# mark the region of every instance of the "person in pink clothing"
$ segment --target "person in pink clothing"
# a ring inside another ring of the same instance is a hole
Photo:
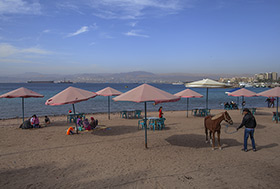
[[[39,121],[38,117],[34,114],[30,120],[31,124],[33,127],[34,128],[40,128]]]

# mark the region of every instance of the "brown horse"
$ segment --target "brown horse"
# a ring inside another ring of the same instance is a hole
[[[221,127],[220,123],[224,120],[231,125],[233,124],[233,122],[230,116],[227,111],[221,113],[214,116],[209,116],[205,117],[204,122],[206,137],[206,143],[208,143],[208,128],[210,132],[209,134],[210,138],[210,142],[212,145],[212,150],[214,150],[215,146],[215,132],[217,132],[218,138],[218,146],[220,150],[222,149],[220,143],[220,133]],[[212,135],[213,133],[213,137],[212,139]]]

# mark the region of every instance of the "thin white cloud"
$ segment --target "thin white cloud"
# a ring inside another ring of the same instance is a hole
[[[191,7],[191,2],[194,0],[82,0],[78,1],[74,0],[68,0],[57,6],[60,8],[71,10],[78,12],[84,11],[91,11],[93,15],[106,19],[136,19],[146,17],[155,16],[159,16],[177,13],[187,7],[187,8]]]
[[[132,27],[135,27],[138,23],[139,22],[132,22],[128,24]]]
[[[105,18],[135,19],[141,17],[145,17],[146,15],[161,14],[168,14],[173,13],[181,9],[181,7],[178,0],[101,0],[97,1],[91,1],[91,2],[90,6],[95,9],[94,15],[104,18]]]
[[[80,29],[73,33],[68,34],[67,37],[72,37],[83,33],[89,31],[89,27],[88,26],[84,26],[80,28]]]
[[[22,0],[0,0],[0,15],[13,14],[41,14],[41,6],[39,2],[36,2],[30,3],[26,1]]]
[[[29,54],[35,54],[42,55],[51,54],[52,52],[44,50],[40,48],[35,47],[27,48],[18,48],[12,45],[5,43],[0,43],[0,57],[5,57],[16,56],[24,54],[24,55]]]
[[[140,37],[149,38],[150,36],[139,33],[140,32],[142,31],[138,30],[132,30],[130,31],[125,33],[125,35],[129,36]]]

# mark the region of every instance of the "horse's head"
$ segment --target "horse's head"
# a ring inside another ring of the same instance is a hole
[[[224,113],[224,120],[231,125],[233,124],[233,122],[230,116],[226,110]]]

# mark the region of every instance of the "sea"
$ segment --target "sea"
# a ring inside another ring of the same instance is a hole
[[[73,109],[71,104],[56,106],[51,106],[45,105],[46,100],[50,98],[70,86],[71,86],[91,91],[96,92],[107,87],[111,87],[124,93],[142,84],[136,83],[75,83],[71,84],[61,83],[0,83],[0,95],[21,87],[27,88],[43,95],[43,98],[24,98],[24,109],[25,117],[29,117],[35,114],[38,116],[66,115],[70,109]],[[241,108],[241,97],[236,97],[228,96],[225,92],[232,90],[232,88],[209,88],[208,97],[209,95],[208,108],[213,109],[223,109],[223,103],[233,101],[239,104]],[[75,111],[81,113],[104,113],[108,112],[108,97],[98,96],[97,97],[81,102],[75,104]],[[0,98],[0,119],[5,119],[22,117],[22,98]],[[183,98],[176,102],[161,103],[156,105],[151,102],[147,102],[147,111],[157,111],[161,105],[165,111],[187,110],[187,98]],[[110,112],[117,112],[128,109],[138,109],[144,111],[144,103],[126,102],[116,102],[111,99],[114,97],[110,97]],[[206,108],[206,88],[190,88],[193,90],[203,95],[203,98],[190,98],[188,109],[190,110],[196,108]],[[174,94],[186,89],[185,85],[159,84],[152,83],[151,85],[167,92]],[[267,106],[265,97],[245,97],[246,105],[245,107],[263,107]],[[246,88],[257,93],[267,90],[269,88]]]

